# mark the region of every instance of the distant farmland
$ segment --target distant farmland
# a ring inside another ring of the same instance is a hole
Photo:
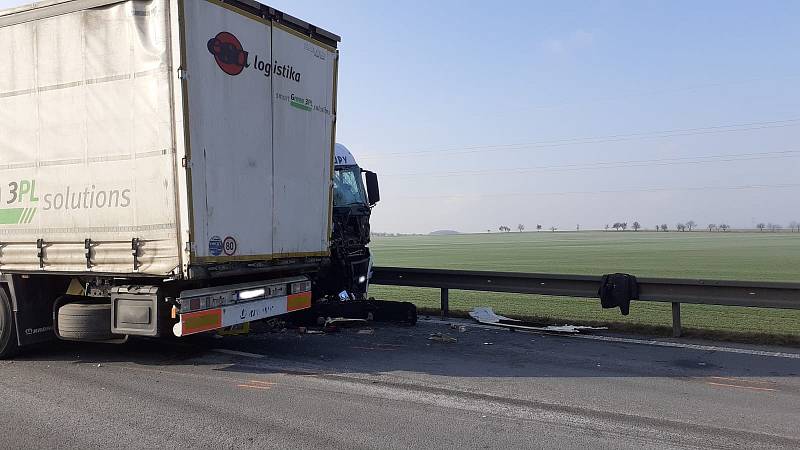
[[[388,266],[599,275],[614,272],[626,272],[642,277],[698,278],[764,281],[800,281],[800,233],[755,232],[751,233],[693,232],[549,232],[542,231],[443,236],[375,237],[371,245],[377,266]],[[642,302],[632,305],[631,316],[623,317],[615,310],[600,310],[599,301],[519,295],[455,291],[451,293],[451,309],[466,310],[478,305],[494,306],[498,312],[558,321],[600,321],[639,325],[668,326],[671,319],[669,304]],[[684,305],[684,325],[689,328],[723,331],[800,335],[800,311]],[[424,307],[438,307],[438,292],[434,290],[372,286],[370,292],[378,298],[405,299]]]

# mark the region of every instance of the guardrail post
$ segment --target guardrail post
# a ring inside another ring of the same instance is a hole
[[[449,289],[445,288],[441,288],[441,316],[443,319],[449,316]]]
[[[681,304],[678,302],[672,302],[672,311],[673,333],[673,337],[680,337],[682,333],[681,320],[681,315],[680,308]]]

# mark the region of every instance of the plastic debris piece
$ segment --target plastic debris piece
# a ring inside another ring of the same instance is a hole
[[[608,327],[598,327],[571,325],[555,326],[538,326],[534,324],[498,315],[490,307],[476,307],[469,314],[473,319],[482,324],[502,327],[513,331],[516,330],[541,331],[574,334],[582,331],[597,330],[606,330]]]
[[[442,342],[454,343],[458,341],[456,338],[442,333],[432,333],[428,338],[428,340]]]

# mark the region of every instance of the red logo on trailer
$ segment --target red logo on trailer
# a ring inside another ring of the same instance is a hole
[[[208,51],[213,55],[218,66],[226,73],[233,76],[240,74],[245,68],[250,66],[248,61],[249,53],[244,50],[240,41],[232,34],[228,32],[221,32],[207,42]]]

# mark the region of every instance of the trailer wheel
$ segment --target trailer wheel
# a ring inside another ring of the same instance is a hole
[[[111,303],[97,303],[89,301],[79,301],[62,305],[58,310],[57,324],[59,337],[66,340],[85,341],[104,341],[114,339],[115,336],[111,333]]]
[[[0,286],[0,359],[4,359],[12,357],[17,352],[17,339],[15,331],[15,325],[13,319],[13,313],[10,301],[3,288]]]

